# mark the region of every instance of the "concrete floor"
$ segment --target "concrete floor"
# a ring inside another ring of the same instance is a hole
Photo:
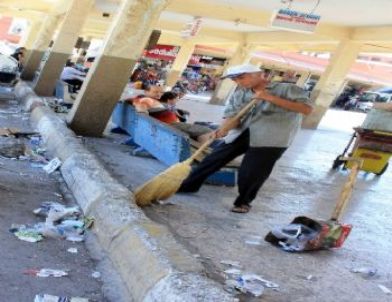
[[[103,256],[99,254],[94,245],[93,239],[88,236],[91,249],[95,251],[94,260],[83,243],[73,243],[65,240],[48,238],[38,243],[30,243],[21,241],[8,231],[12,224],[33,224],[43,221],[31,212],[44,201],[55,201],[72,205],[76,204],[71,193],[67,190],[59,172],[48,175],[43,169],[32,167],[29,161],[13,160],[1,157],[0,162],[0,240],[1,244],[0,253],[0,302],[24,302],[33,301],[36,294],[49,294],[53,295],[88,298],[90,302],[121,301],[114,292],[119,291],[114,284],[103,283],[101,279],[107,279],[111,273],[109,267],[100,260]],[[32,131],[29,122],[29,114],[22,113],[15,100],[10,100],[10,94],[2,89],[0,93],[0,127],[15,127],[27,131]],[[62,269],[69,270],[69,276],[58,278],[41,278],[23,274],[27,269],[40,269],[43,268]],[[96,271],[102,272],[102,278],[96,279],[90,275]],[[71,247],[75,247],[79,250],[77,254],[72,254],[66,251]]]
[[[225,260],[240,261],[244,271],[258,274],[280,285],[279,290],[267,289],[261,299],[240,295],[242,301],[300,302],[359,301],[363,302],[392,301],[392,296],[387,295],[378,288],[380,284],[392,289],[392,259],[389,254],[392,249],[392,226],[389,219],[392,215],[392,188],[390,184],[392,180],[392,171],[388,171],[381,177],[360,173],[351,202],[342,221],[355,225],[352,233],[342,249],[299,254],[286,253],[261,240],[260,245],[249,245],[244,242],[252,236],[264,237],[273,226],[289,223],[295,216],[304,215],[315,218],[326,218],[330,216],[341,187],[347,177],[348,171],[331,171],[330,168],[335,157],[342,152],[349,139],[351,132],[347,131],[316,130],[302,130],[295,142],[278,163],[272,175],[259,193],[251,212],[245,215],[230,213],[229,209],[236,194],[236,188],[219,187],[206,185],[196,194],[179,194],[170,199],[170,204],[153,206],[145,209],[146,214],[152,219],[169,227],[179,242],[180,242],[205,264],[206,274],[223,283],[224,278],[222,272],[225,268],[219,261]],[[120,144],[126,137],[112,134],[111,136],[103,139],[85,139],[87,147],[97,154],[114,176],[131,189],[143,183],[167,167],[155,160],[130,156],[128,147]],[[366,279],[349,271],[351,268],[369,267],[378,269],[377,277]],[[305,278],[310,275],[315,276],[311,282]],[[189,108],[196,108],[191,104]]]

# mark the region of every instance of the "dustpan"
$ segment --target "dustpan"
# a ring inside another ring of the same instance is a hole
[[[339,248],[344,244],[352,229],[353,225],[343,223],[339,221],[349,201],[362,161],[354,158],[345,158],[342,160],[354,162],[349,176],[342,189],[331,218],[328,220],[315,219],[304,216],[298,216],[288,225],[281,228],[277,228],[266,235],[265,240],[274,245],[278,246],[287,251],[293,252],[310,251],[335,248]]]

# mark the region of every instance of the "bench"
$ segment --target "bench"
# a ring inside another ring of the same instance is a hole
[[[169,166],[187,159],[196,149],[198,144],[190,139],[187,135],[180,131],[145,114],[141,114],[136,112],[133,106],[119,101],[115,108],[112,117],[112,122],[125,131],[130,135],[135,143],[143,148],[160,161]],[[231,164],[212,175],[208,178],[207,183],[218,185],[235,186],[237,177],[238,164]]]

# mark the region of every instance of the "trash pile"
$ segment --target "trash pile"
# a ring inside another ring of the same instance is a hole
[[[84,241],[84,234],[85,230],[91,227],[94,219],[83,217],[79,208],[75,206],[73,207],[67,207],[57,202],[43,202],[40,207],[34,210],[33,213],[38,216],[45,218],[45,222],[40,222],[32,226],[24,225],[12,225],[10,231],[21,240],[28,242],[37,242],[42,240],[45,238],[55,238],[64,239],[73,242],[80,242]]]
[[[57,157],[49,161],[45,156],[46,149],[41,147],[42,139],[39,135],[30,137],[30,142],[26,149],[25,155],[26,155],[24,159],[28,160],[33,163],[30,165],[35,168],[42,168],[49,174],[50,174],[57,170],[61,166],[62,162]]]
[[[42,141],[42,139],[40,135],[34,135],[30,137],[30,140],[28,144],[26,144],[25,151],[25,157],[23,158],[18,158],[28,160],[32,162],[40,163],[45,164],[49,162],[45,156],[46,149],[41,147]]]
[[[54,98],[50,97],[52,98],[43,98],[46,106],[51,108],[56,113],[67,113],[69,112],[71,107],[72,107],[72,104],[66,103],[61,99]]]
[[[45,156],[46,149],[41,147],[42,139],[40,135],[35,132],[25,132],[15,128],[0,128],[0,141],[1,145],[0,152],[0,156],[13,159],[30,161],[33,168],[43,168],[49,175],[55,171],[61,166],[62,162],[57,158],[50,160]],[[26,144],[25,140],[26,138],[30,139]]]
[[[34,209],[33,212],[37,217],[45,218],[45,222],[40,222],[33,225],[12,225],[10,231],[22,241],[31,242],[37,242],[49,238],[64,239],[73,242],[82,242],[85,238],[85,230],[91,227],[94,221],[92,218],[88,218],[83,216],[80,209],[76,206],[68,207],[58,202],[46,201],[41,204],[39,208]],[[49,278],[47,277],[58,278],[69,276],[69,270],[64,270],[48,268],[32,268],[24,271],[23,274],[41,278]],[[35,296],[34,302],[88,302],[89,300],[84,298],[60,296],[56,296],[45,294],[39,294]],[[78,254],[78,248],[72,247],[67,249],[67,253]],[[101,273],[97,272],[92,272],[91,277],[97,279],[101,277]]]
[[[279,285],[273,282],[267,280],[257,274],[251,273],[242,272],[240,263],[236,261],[225,261],[225,260],[220,263],[229,267],[229,268],[224,271],[225,283],[225,290],[232,294],[240,293],[249,294],[255,297],[260,297],[264,292],[265,288],[270,288],[278,291]]]
[[[1,144],[0,155],[7,158],[22,160],[28,160],[32,162],[37,163],[46,164],[48,161],[43,154],[47,151],[45,149],[40,147],[41,143],[41,136],[35,132],[26,132],[16,128],[0,128],[0,140]],[[29,141],[25,142],[27,138]]]
[[[281,248],[285,251],[290,252],[295,252],[310,251],[326,249],[337,248],[341,247],[347,238],[351,231],[353,225],[344,224],[334,221],[317,221],[304,217],[297,217],[290,224],[276,227],[266,235],[265,240],[270,243]]]
[[[318,234],[318,232],[304,225],[300,224],[292,224],[285,226],[281,227],[277,227],[271,231],[274,236],[279,239],[279,244],[283,250],[291,252],[300,251],[305,250],[307,243],[312,240],[316,238]]]

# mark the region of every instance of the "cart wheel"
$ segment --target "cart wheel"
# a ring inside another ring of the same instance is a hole
[[[389,165],[389,163],[387,163],[382,170],[378,173],[376,173],[376,176],[380,176],[385,173],[385,172],[387,169]]]
[[[332,168],[333,169],[335,169],[340,168],[338,167],[345,163],[345,161],[340,159],[341,155],[340,155],[338,156],[337,156],[333,163]]]

